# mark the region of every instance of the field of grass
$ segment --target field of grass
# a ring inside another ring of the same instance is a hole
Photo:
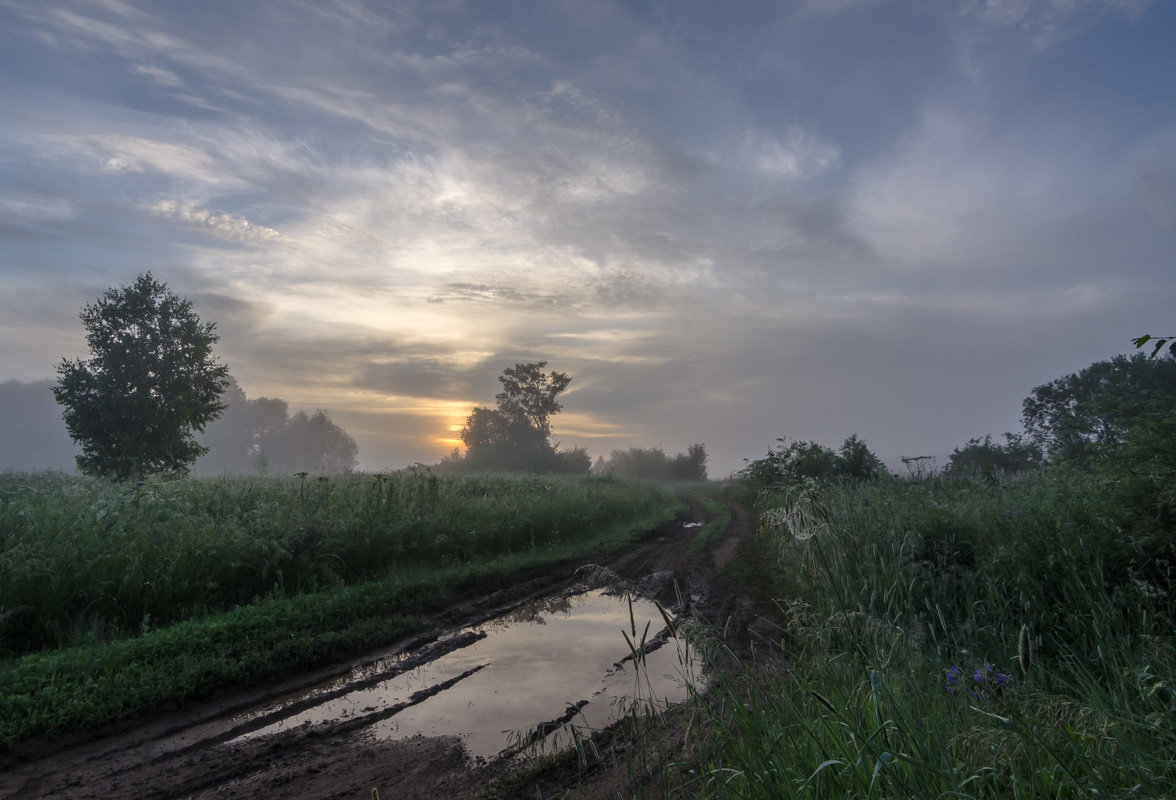
[[[1059,472],[1017,480],[963,481],[926,480],[796,486],[759,496],[760,532],[744,553],[746,578],[776,599],[784,645],[758,664],[723,664],[705,708],[709,747],[686,781],[697,796],[750,798],[897,797],[1042,798],[1075,797],[1171,797],[1176,780],[1176,545],[1165,507],[1139,507],[1138,497],[1104,475]]]
[[[442,478],[419,469],[387,475],[358,475],[327,479],[295,477],[236,477],[122,485],[57,473],[0,473],[0,743],[97,724],[226,686],[247,685],[378,647],[420,627],[419,614],[452,595],[546,563],[599,555],[598,548],[617,548],[681,511],[681,502],[663,488],[611,479],[492,475]]]

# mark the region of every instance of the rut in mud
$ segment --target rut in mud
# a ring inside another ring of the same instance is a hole
[[[571,572],[529,599],[504,609],[476,603],[441,616],[448,624],[432,636],[366,657],[328,674],[310,675],[260,696],[242,696],[151,721],[128,733],[45,754],[11,766],[0,777],[0,796],[40,798],[117,797],[366,797],[454,797],[475,795],[488,776],[510,769],[510,757],[527,748],[551,751],[608,726],[636,703],[664,705],[684,700],[700,681],[699,666],[687,647],[666,630],[674,614],[712,605],[715,567],[729,558],[747,523],[739,508],[725,537],[710,552],[694,552],[688,545],[703,511],[693,503],[690,517],[608,564],[610,569],[633,582],[640,594],[623,597],[576,584]]]

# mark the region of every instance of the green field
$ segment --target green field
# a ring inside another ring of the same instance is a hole
[[[94,725],[224,687],[248,685],[372,649],[421,628],[420,614],[458,593],[499,584],[515,572],[569,559],[587,560],[618,548],[681,511],[682,503],[664,488],[606,478],[533,476],[438,477],[423,469],[388,474],[336,477],[234,477],[120,484],[56,473],[0,473],[0,742]]]
[[[1176,782],[1176,536],[1172,535],[1167,484],[1146,475],[1058,470],[1049,473],[990,480],[887,480],[859,483],[803,483],[754,495],[761,528],[735,567],[741,582],[776,602],[769,612],[783,635],[780,649],[748,664],[721,658],[717,689],[702,704],[709,744],[700,761],[672,776],[696,796],[749,798],[896,797],[938,798],[1170,797]]]

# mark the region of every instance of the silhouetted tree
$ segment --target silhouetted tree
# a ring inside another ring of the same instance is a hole
[[[582,459],[577,455],[560,453],[550,442],[550,417],[563,409],[557,398],[570,385],[571,379],[565,372],[544,373],[547,362],[518,363],[505,371],[498,379],[504,388],[496,397],[497,409],[474,407],[460,435],[467,451],[460,465],[467,469],[537,470],[544,471],[588,471],[590,464],[585,451]]]
[[[549,375],[542,373],[548,362],[520,363],[511,368],[507,368],[498,379],[503,386],[503,391],[496,395],[498,410],[509,422],[511,431],[517,436],[526,431],[546,441],[550,434],[550,417],[564,407],[555,399],[568,388],[572,378],[565,373],[552,371]]]
[[[855,434],[851,434],[842,444],[837,453],[834,469],[836,475],[848,478],[868,480],[886,475],[888,471],[881,459],[870,450],[866,442]]]
[[[1128,357],[1123,355],[1095,363],[1077,373],[1071,374],[1035,388],[1023,404],[1023,425],[1029,437],[1040,447],[1051,461],[1084,462],[1101,451],[1104,446],[1120,444],[1131,428],[1146,416],[1169,413],[1176,405],[1176,359],[1171,354],[1150,358],[1141,352]]]
[[[784,438],[777,438],[778,446],[769,451],[764,458],[749,462],[737,475],[757,486],[784,486],[806,478],[825,479],[835,477],[838,467],[838,453],[813,441],[789,441]]]
[[[96,303],[85,306],[80,315],[92,357],[86,361],[63,359],[56,369],[60,380],[53,390],[71,437],[83,450],[76,460],[79,468],[86,473],[124,479],[144,473],[185,470],[206,449],[197,443],[194,436],[224,410],[220,397],[227,384],[227,367],[216,360],[211,349],[218,340],[213,323],[201,323],[189,301],[180,298],[146,272],[129,285],[107,291]]]

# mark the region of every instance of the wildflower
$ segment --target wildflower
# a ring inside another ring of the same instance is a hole
[[[946,689],[949,694],[954,694],[958,685],[959,678],[963,671],[959,666],[954,666],[946,670]]]

